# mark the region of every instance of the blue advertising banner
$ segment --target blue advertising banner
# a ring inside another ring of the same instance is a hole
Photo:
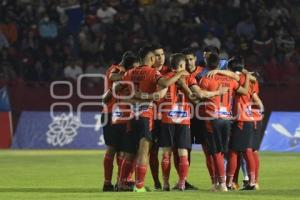
[[[300,152],[300,112],[272,112],[268,122],[267,127],[265,131],[265,136],[263,142],[261,146],[261,150],[265,151],[286,152]]]
[[[70,114],[59,112],[55,112],[51,118],[50,112],[23,112],[20,117],[13,141],[12,148],[17,149],[104,149],[105,145],[101,125],[101,114],[98,112],[81,112],[80,116],[75,113]]]

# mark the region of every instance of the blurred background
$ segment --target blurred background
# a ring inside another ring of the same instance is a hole
[[[162,43],[167,54],[177,52],[186,47],[193,47],[197,52],[197,61],[199,65],[203,64],[202,51],[206,45],[214,45],[221,49],[221,57],[225,59],[235,54],[241,54],[245,57],[247,69],[260,73],[260,93],[266,108],[266,123],[273,111],[295,112],[285,115],[277,114],[291,120],[292,125],[288,125],[281,122],[281,128],[273,128],[288,140],[288,144],[292,143],[297,146],[300,138],[294,136],[294,132],[300,124],[298,116],[291,117],[300,107],[299,101],[300,97],[300,2],[295,0],[151,0],[0,0],[0,83],[2,102],[0,108],[1,128],[8,131],[1,131],[0,140],[0,148],[14,148],[77,148],[73,146],[75,139],[68,142],[64,135],[59,140],[63,145],[50,141],[51,130],[50,126],[58,126],[62,129],[58,133],[66,132],[61,121],[67,121],[73,132],[79,127],[73,126],[69,118],[62,116],[58,122],[52,121],[49,117],[50,106],[57,102],[71,104],[74,111],[87,100],[81,98],[76,89],[80,86],[80,91],[86,95],[100,96],[103,90],[103,80],[96,78],[86,78],[78,84],[76,80],[79,75],[84,73],[97,74],[104,74],[110,64],[119,62],[123,52],[127,50],[136,51],[141,43],[148,41]],[[51,97],[50,92],[51,83],[62,80],[70,82],[74,86],[70,89],[66,84],[56,84],[55,89],[55,95],[66,95],[72,90],[72,96],[58,100]],[[101,108],[93,106],[84,106],[83,110],[87,112],[86,121],[96,121],[94,116]],[[97,128],[92,130],[98,134],[91,133],[90,141],[94,142],[95,138],[101,137],[101,129]],[[77,146],[85,148],[92,148],[102,146],[102,138],[93,146]],[[57,106],[55,110],[59,113],[67,109],[63,106]],[[99,103],[101,101],[91,98],[89,102]]]

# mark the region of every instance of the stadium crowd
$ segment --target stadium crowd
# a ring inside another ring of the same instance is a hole
[[[75,79],[81,73],[104,73],[109,64],[117,62],[124,51],[129,50],[136,51],[142,42],[148,41],[161,43],[168,54],[186,47],[192,47],[202,52],[203,47],[207,45],[214,45],[221,49],[221,58],[228,58],[238,52],[245,57],[248,68],[259,72],[265,81],[271,83],[276,83],[297,81],[300,76],[300,52],[299,48],[300,30],[300,6],[297,0],[282,1],[264,0],[173,0],[97,0],[66,1],[62,0],[0,0],[0,78],[5,80],[46,81],[58,80],[66,78]],[[198,53],[198,61],[203,60],[202,55]]]

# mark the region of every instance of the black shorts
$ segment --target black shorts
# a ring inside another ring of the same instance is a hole
[[[130,132],[128,132],[122,135],[122,139],[120,147],[120,151],[131,154],[135,154],[137,153],[139,141],[136,140],[139,138],[135,137],[135,136],[131,130]]]
[[[139,145],[139,141],[143,138],[145,138],[152,142],[152,134],[150,130],[150,119],[145,117],[140,117],[139,119],[135,119],[131,120],[131,125],[133,134],[135,138],[135,141],[137,141]]]
[[[158,143],[160,133],[161,131],[161,120],[154,120],[154,126],[152,132],[152,140],[153,144],[151,145],[154,147],[158,147],[159,145],[159,141]]]
[[[191,124],[190,128],[191,132],[191,143],[194,144],[202,144],[204,140],[205,123],[203,120],[200,120],[195,117],[191,119]]]
[[[255,123],[254,121],[254,126],[253,143],[252,148],[255,150],[259,150],[264,136],[263,126],[263,122],[261,121],[256,121]]]
[[[205,140],[205,144],[207,147],[210,154],[220,153],[218,152],[227,153],[228,151],[228,147],[229,139],[231,128],[231,121],[222,119],[213,119],[215,120],[211,120],[205,121],[205,131],[204,136]]]
[[[238,151],[244,151],[248,148],[252,148],[253,144],[254,127],[254,123],[252,122],[236,122],[233,124],[233,128],[232,133],[230,139],[230,143],[229,147],[231,150]]]
[[[167,147],[176,148],[187,149],[191,149],[191,142],[190,129],[189,125],[176,124],[172,124],[162,123],[161,128],[161,132],[159,140],[159,143],[160,147]]]
[[[114,132],[113,129],[113,127],[111,123],[112,115],[111,113],[102,113],[101,119],[101,123],[103,126],[103,132],[105,144],[109,146],[112,146],[113,142],[113,139],[112,132]],[[104,121],[108,122],[104,124]]]
[[[105,113],[106,116],[104,117],[108,117],[108,122],[107,124],[103,126],[103,131],[105,143],[107,146],[111,146],[115,148],[116,151],[119,151],[120,149],[121,144],[122,140],[122,135],[126,133],[127,126],[125,125],[127,124],[111,124],[111,113]],[[102,116],[101,119],[103,119]],[[102,121],[103,123],[103,120]]]

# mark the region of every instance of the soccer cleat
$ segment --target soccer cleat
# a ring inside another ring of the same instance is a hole
[[[242,191],[251,190],[256,190],[256,186],[254,185],[251,186],[249,183],[248,185],[241,189]]]
[[[162,186],[160,182],[159,182],[154,185],[154,189],[155,191],[162,190]]]
[[[213,184],[210,189],[211,192],[217,192],[217,185]]]
[[[180,187],[179,184],[176,184],[172,189],[172,190],[177,191],[185,191],[185,188],[184,187]]]
[[[260,190],[260,188],[258,183],[256,183],[255,188],[256,190]]]
[[[248,184],[249,186],[249,180],[243,180],[243,188],[245,188]]]
[[[199,189],[186,181],[185,184],[185,190],[199,190]]]
[[[133,187],[127,186],[129,185],[125,185],[123,186],[119,186],[118,189],[119,192],[132,192],[133,191]]]
[[[240,188],[239,184],[238,183],[234,183],[233,181],[232,188],[234,190],[239,190]]]
[[[168,185],[163,187],[163,191],[170,191],[170,186]]]
[[[111,184],[104,184],[103,187],[102,191],[105,192],[110,192],[115,191],[115,187]]]
[[[133,192],[141,193],[146,192],[150,192],[150,189],[147,187],[138,188],[135,186],[134,185]]]
[[[218,190],[216,191],[223,192],[227,192],[228,190],[226,184],[219,184],[216,189]]]

